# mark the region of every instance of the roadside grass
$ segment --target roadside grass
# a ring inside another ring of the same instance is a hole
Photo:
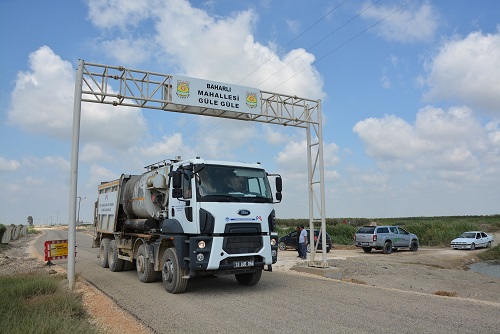
[[[326,219],[327,227],[326,225],[327,232],[331,235],[334,244],[345,245],[349,245],[353,244],[353,236],[359,226],[368,225],[374,222],[378,225],[396,225],[401,226],[410,232],[416,234],[419,238],[420,246],[449,246],[451,241],[465,231],[476,230],[480,230],[491,233],[500,230],[500,215],[492,215],[488,216],[461,216],[439,217],[416,217],[394,218],[367,219],[363,218],[332,218]],[[310,222],[306,219],[276,219],[278,235],[282,236],[291,231],[298,225],[302,224],[308,228]],[[314,227],[318,229],[319,225]]]
[[[62,333],[83,334],[102,333],[89,322],[89,318],[84,308],[79,295],[64,288],[63,280],[67,277],[64,275],[42,276],[34,274],[0,277],[0,332],[14,334],[37,333],[48,333],[55,334]]]

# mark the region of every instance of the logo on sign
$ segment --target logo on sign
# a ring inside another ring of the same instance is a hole
[[[188,81],[178,80],[177,81],[177,90],[176,95],[180,98],[188,98],[190,94],[190,90],[189,83]]]
[[[257,100],[256,93],[254,92],[247,92],[246,95],[246,105],[250,108],[256,108],[257,106]]]
[[[250,211],[245,209],[242,209],[237,212],[237,213],[242,216],[246,216],[250,215]]]

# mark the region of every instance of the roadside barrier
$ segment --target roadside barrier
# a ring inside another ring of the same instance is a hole
[[[8,226],[4,226],[6,227],[6,231],[4,233],[2,237],[1,243],[4,244],[8,244],[10,241],[15,240],[24,236],[27,234],[27,227],[23,225],[10,225]]]

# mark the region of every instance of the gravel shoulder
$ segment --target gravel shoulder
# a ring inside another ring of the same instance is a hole
[[[389,255],[376,251],[369,253],[364,253],[362,249],[351,246],[335,246],[327,256],[327,260],[330,267],[340,268],[342,272],[342,280],[358,284],[362,284],[380,288],[393,289],[429,294],[448,295],[458,298],[466,298],[498,303],[500,299],[500,278],[493,277],[470,271],[468,266],[480,261],[477,255],[486,249],[477,249],[473,251],[461,250],[454,250],[450,248],[439,248],[421,247],[416,253],[408,250],[398,250]],[[292,269],[300,266],[310,266],[310,257],[306,261],[297,259],[297,253],[294,249],[280,252],[278,263],[272,269],[300,275],[305,275]],[[322,263],[322,253],[316,255],[315,260]],[[498,233],[495,237],[494,245],[498,244]]]

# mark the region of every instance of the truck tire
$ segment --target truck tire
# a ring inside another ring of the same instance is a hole
[[[108,256],[110,239],[109,238],[105,238],[101,240],[100,245],[99,256],[99,260],[101,267],[106,268],[110,267],[109,266],[108,261]]]
[[[390,241],[386,241],[384,244],[384,245],[382,250],[384,254],[390,254],[392,251],[392,242]]]
[[[174,294],[178,293],[182,293],[186,288],[188,279],[183,277],[187,275],[187,268],[180,268],[178,258],[175,249],[169,248],[165,250],[162,261],[163,262],[162,269],[162,279],[165,289],[170,293]]]
[[[372,249],[371,247],[362,247],[363,251],[366,253],[370,253]]]
[[[123,260],[118,258],[118,248],[115,240],[111,240],[109,244],[108,257],[108,261],[109,269],[114,272],[118,272],[123,270],[124,265],[124,261]]]
[[[410,245],[410,251],[413,251],[414,252],[418,250],[419,246],[418,241],[414,240],[413,240]]]
[[[146,255],[146,248],[144,244],[139,247],[137,252],[136,261],[136,269],[138,277],[141,282],[147,283],[155,281],[156,277],[156,273],[154,270],[154,265],[147,260]]]
[[[475,250],[475,243],[472,243],[470,247],[471,252],[473,250]]]
[[[257,271],[253,273],[239,274],[235,274],[235,276],[239,284],[242,285],[248,286],[252,286],[258,283],[261,277],[262,271],[262,269],[258,269]]]

